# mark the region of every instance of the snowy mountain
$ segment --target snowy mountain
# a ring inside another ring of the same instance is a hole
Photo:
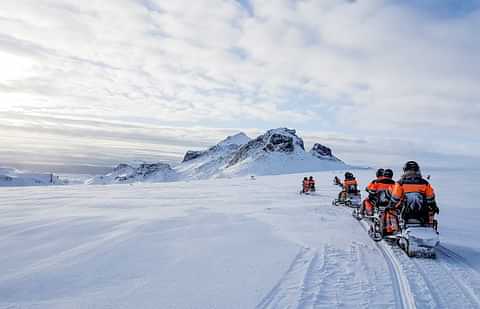
[[[239,176],[251,174],[254,175],[270,175],[304,172],[330,170],[345,169],[349,167],[346,164],[334,156],[330,149],[319,144],[315,144],[314,148],[311,152],[306,152],[303,140],[296,134],[296,130],[285,128],[271,129],[264,134],[249,142],[236,151],[234,155],[226,167],[222,169],[221,176]],[[319,149],[326,149],[330,150],[329,152],[324,152],[320,156]]]
[[[209,149],[204,151],[188,151],[185,155],[182,163],[174,168],[182,179],[206,179],[218,176],[221,171],[232,159],[242,146],[250,142],[252,140],[244,133],[242,132],[228,137]]]
[[[55,185],[66,184],[67,181],[61,179],[57,176],[51,173],[33,173],[21,171],[13,168],[5,167],[0,167],[0,187],[5,186],[32,186]]]
[[[334,156],[331,149],[330,148],[316,142],[310,151],[310,154],[320,159],[335,161],[339,162],[341,160]]]
[[[87,184],[104,184],[121,183],[144,182],[168,182],[177,180],[176,172],[172,169],[170,165],[163,163],[149,163],[138,161],[127,164],[123,163],[115,167],[112,172],[105,175],[96,176],[86,181]]]
[[[252,140],[244,132],[228,137],[217,144],[203,151],[187,151],[181,163],[173,167],[167,164],[158,163],[149,165],[144,163],[134,165],[130,164],[120,164],[110,173],[104,176],[98,176],[88,181],[89,184],[127,183],[140,181],[161,182],[180,180],[203,179],[231,177],[247,175],[273,175],[317,171],[346,169],[350,167],[334,156],[331,149],[318,143],[307,153],[303,141],[296,133],[296,129],[280,128],[270,130]]]
[[[204,151],[187,151],[182,162],[184,163],[190,161],[200,158],[225,155],[232,152],[236,150],[241,146],[249,142],[250,138],[244,133],[242,132],[232,136],[229,136],[225,139],[220,142],[216,145]]]

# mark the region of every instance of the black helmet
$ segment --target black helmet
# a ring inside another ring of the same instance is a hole
[[[384,174],[385,170],[382,168],[381,168],[377,170],[376,175],[377,178],[384,176]]]
[[[308,180],[308,178],[306,177],[304,177],[304,180]]]
[[[404,173],[405,172],[409,171],[418,172],[420,171],[420,168],[417,162],[413,161],[409,161],[407,162],[406,162],[403,168]]]
[[[393,178],[394,172],[393,174],[393,170],[389,169],[385,169],[383,176],[387,178]]]
[[[313,180],[313,176],[310,176],[309,179],[312,180]]]
[[[350,172],[346,172],[345,175],[345,179],[353,179],[354,177],[354,175]]]

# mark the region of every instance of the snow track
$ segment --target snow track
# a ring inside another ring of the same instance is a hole
[[[397,303],[397,307],[405,309],[412,309],[416,308],[414,297],[412,292],[408,281],[404,274],[401,266],[397,259],[394,257],[393,253],[389,247],[385,243],[381,243],[377,245],[385,258],[389,267],[392,278],[394,282],[395,290],[398,302]]]
[[[451,306],[453,299],[458,308],[480,308],[480,303],[476,295],[472,293],[466,285],[449,269],[445,265],[444,260],[443,262],[439,256],[439,260],[425,259],[412,259],[412,262],[417,266],[418,273],[427,282],[428,286],[435,298],[435,308],[446,308]]]
[[[418,307],[425,308],[449,308],[453,305],[458,308],[480,308],[480,302],[477,295],[478,291],[478,283],[480,279],[478,273],[465,264],[461,263],[458,257],[452,258],[445,255],[445,248],[439,247],[437,251],[437,259],[421,258],[408,258],[402,250],[398,248],[392,248],[396,259],[400,262],[407,278],[414,288],[415,299]]]
[[[380,279],[369,266],[365,257],[369,248],[362,244],[355,243],[344,251],[326,244],[322,249],[301,248],[285,273],[278,282],[256,307],[258,309],[285,308],[307,309],[322,308],[373,308],[380,308],[391,307],[391,303],[385,302],[378,298],[378,291],[375,284]],[[359,303],[360,297],[365,294],[369,295]],[[365,277],[360,274],[370,273],[372,276]]]
[[[292,308],[298,308],[301,292],[300,286],[302,279],[306,279],[309,269],[311,269],[316,262],[317,264],[318,255],[308,248],[301,248],[299,252],[292,262],[289,268],[279,281],[261,302],[256,307],[257,309],[280,308],[281,304],[285,304]]]
[[[440,245],[438,248],[438,252],[440,253],[444,263],[443,262],[444,267],[448,269],[455,274],[460,283],[464,284],[468,292],[475,300],[478,306],[480,307],[480,273],[474,268],[461,256],[457,254],[449,249],[445,247]]]
[[[405,275],[401,264],[398,260],[390,247],[386,243],[382,242],[375,242],[377,247],[384,257],[389,269],[395,294],[396,300],[396,307],[404,309],[412,309],[416,308],[414,296],[410,288],[410,285]],[[368,228],[363,221],[359,221],[359,222],[363,229],[367,232]]]
[[[437,249],[437,259],[423,258],[409,258],[404,251],[395,245],[391,245],[384,241],[375,243],[383,255],[389,267],[396,294],[397,304],[397,308],[450,308],[453,304],[458,308],[480,308],[480,273],[468,264],[465,259],[447,248],[440,246]],[[362,227],[367,230],[365,222],[360,222]]]

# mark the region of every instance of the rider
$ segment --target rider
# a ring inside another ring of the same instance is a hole
[[[378,192],[385,190],[384,184],[379,184],[385,179],[384,175],[385,171],[382,167],[376,171],[376,179],[372,180],[367,186],[366,190],[369,194],[367,198],[363,202],[359,212],[362,216],[366,215],[371,216],[373,215],[374,208],[377,203],[379,197],[378,195],[382,192]],[[393,178],[393,171],[392,176]]]
[[[382,177],[376,181],[375,188],[375,196],[373,200],[376,207],[385,207],[389,206],[390,201],[393,189],[395,185],[395,181],[393,179],[394,174],[392,169],[385,169]]]
[[[376,186],[376,190],[375,201],[374,205],[378,208],[385,208],[385,211],[380,213],[380,219],[382,223],[382,233],[385,235],[391,235],[396,233],[399,229],[399,224],[396,210],[388,209],[391,201],[393,191],[396,183],[393,179],[393,170],[389,169],[385,169],[383,177],[377,181]]]
[[[357,194],[359,193],[358,188],[358,183],[354,176],[351,172],[346,172],[344,176],[345,176],[342,187],[342,190],[339,194],[339,200],[341,201],[345,201],[347,197],[348,194]]]
[[[434,225],[433,215],[439,213],[439,210],[436,204],[434,190],[427,180],[422,177],[418,163],[414,161],[408,161],[403,168],[404,174],[394,187],[390,204],[390,207],[400,211],[403,220],[406,222],[411,219],[419,220],[421,224],[425,224]]]
[[[302,193],[308,193],[310,188],[310,183],[307,177],[304,177],[302,184]]]
[[[309,187],[310,191],[315,192],[316,188],[315,187],[315,181],[313,177],[314,176],[310,176],[308,180],[309,182]]]

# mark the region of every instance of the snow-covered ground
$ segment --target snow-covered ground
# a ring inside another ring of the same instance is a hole
[[[9,188],[0,188],[0,308],[267,308],[480,308],[480,241],[477,236],[479,231],[480,208],[476,202],[476,182],[480,173],[432,171],[432,183],[437,190],[441,211],[439,219],[442,244],[436,260],[410,259],[400,251],[373,242],[347,209],[330,206],[337,189],[331,183],[334,172],[317,172],[317,196],[302,196],[298,194],[302,175],[292,175],[237,178],[151,184]],[[372,176],[373,170],[356,171],[363,187]]]

